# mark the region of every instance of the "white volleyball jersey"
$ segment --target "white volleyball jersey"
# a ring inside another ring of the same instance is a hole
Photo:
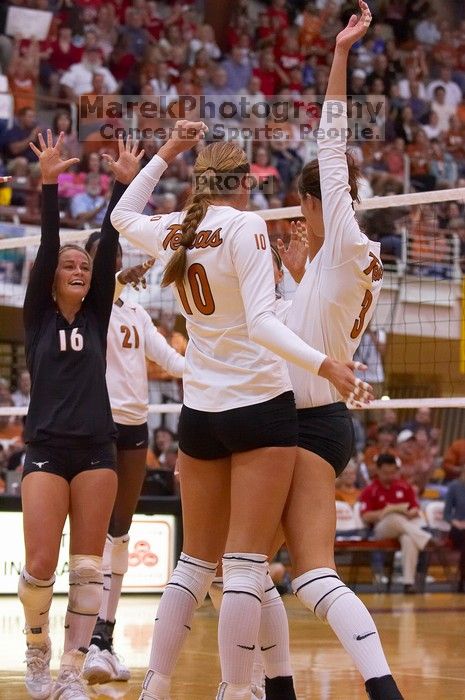
[[[184,377],[184,403],[194,409],[216,412],[263,402],[291,389],[286,363],[274,353],[278,353],[288,360],[298,362],[309,371],[317,372],[326,355],[310,348],[279,321],[274,313],[275,295],[272,262],[266,224],[258,215],[229,207],[211,205],[200,225],[192,247],[187,252],[187,264],[183,287],[175,292],[186,322],[189,336]],[[149,217],[140,214],[166,166],[163,160],[155,156],[127,189],[112,214],[112,223],[131,243],[157,258],[165,265],[180,243],[181,227],[185,212]]]
[[[107,365],[106,378],[113,418],[115,422],[127,425],[139,425],[146,422],[148,413],[148,386],[146,362],[147,358],[157,363],[173,376],[181,377],[184,369],[185,359],[173,349],[155,327],[149,315],[139,304],[129,301],[113,303],[107,338]]]
[[[351,361],[374,311],[381,289],[383,270],[380,260],[380,244],[370,241],[360,229],[354,214],[348,181],[346,150],[347,120],[345,102],[324,102],[320,128],[325,135],[319,142],[318,156],[325,236],[323,245],[308,267],[295,295],[287,315],[286,324],[307,343],[334,359],[344,362]],[[329,380],[300,371],[299,367],[288,365],[298,408],[326,405],[342,399]]]

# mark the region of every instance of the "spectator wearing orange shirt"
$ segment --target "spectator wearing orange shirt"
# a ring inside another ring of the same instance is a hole
[[[377,457],[378,458],[380,454],[389,454],[396,458],[399,456],[396,444],[397,433],[390,427],[386,426],[378,429],[376,444],[367,447],[364,453],[364,460],[369,474],[372,478],[376,472]]]
[[[355,486],[357,475],[357,466],[354,460],[350,460],[345,469],[336,480],[336,486],[335,497],[336,501],[344,501],[353,507],[358,500],[361,490]]]
[[[462,469],[465,465],[465,440],[463,437],[452,442],[445,452],[442,467],[445,473],[444,481],[450,481],[457,478],[461,475]]]

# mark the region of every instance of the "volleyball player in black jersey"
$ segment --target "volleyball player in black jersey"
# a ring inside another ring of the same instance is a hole
[[[80,671],[98,613],[102,592],[102,553],[117,486],[115,467],[115,432],[105,380],[107,332],[113,301],[118,233],[110,223],[110,213],[124,190],[140,169],[136,146],[119,144],[120,152],[117,162],[110,159],[110,167],[117,179],[102,227],[102,237],[94,262],[85,250],[75,245],[60,246],[57,177],[78,159],[61,160],[62,133],[54,147],[51,131],[47,131],[47,142],[39,135],[40,149],[30,145],[38,157],[42,175],[42,215],[41,242],[28,284],[24,306],[26,359],[32,382],[30,405],[25,428],[27,446],[22,485],[22,497],[26,559],[18,590],[26,617],[27,661],[26,685],[30,695],[38,700],[50,697],[54,700],[85,700],[88,696],[80,677]],[[63,526],[68,514],[70,518],[69,600],[65,623],[64,652],[57,681],[52,688],[49,668],[50,656],[48,617]]]

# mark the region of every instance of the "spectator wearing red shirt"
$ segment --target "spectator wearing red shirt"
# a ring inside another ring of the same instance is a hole
[[[264,49],[261,53],[259,61],[259,67],[253,70],[253,75],[257,76],[260,80],[261,91],[268,97],[275,95],[283,83],[285,85],[289,82],[286,74],[275,61],[272,49]]]
[[[419,516],[419,506],[412,488],[408,483],[399,478],[399,468],[395,456],[388,454],[383,454],[378,457],[377,464],[377,478],[363,490],[360,496],[361,508],[361,515],[365,523],[373,526],[373,535],[375,539],[399,538],[401,544],[404,593],[416,593],[414,585],[419,554],[426,546],[431,539],[431,534],[422,529],[423,522]]]

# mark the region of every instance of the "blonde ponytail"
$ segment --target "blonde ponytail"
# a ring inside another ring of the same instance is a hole
[[[211,144],[203,149],[199,154],[194,166],[194,190],[187,203],[186,215],[181,228],[181,241],[179,247],[171,257],[164,270],[161,286],[165,287],[173,283],[177,285],[182,284],[186,270],[187,258],[187,251],[194,243],[198,227],[206,215],[209,206],[218,194],[216,182],[216,178],[222,174],[241,174],[249,172],[249,164],[245,153],[238,145],[229,142]]]
[[[205,216],[210,202],[207,196],[203,194],[194,194],[191,198],[182,227],[182,235],[179,247],[172,256],[165,267],[161,283],[161,287],[166,287],[173,283],[179,286],[183,281],[187,260],[187,250],[193,243],[195,239],[197,228]]]

